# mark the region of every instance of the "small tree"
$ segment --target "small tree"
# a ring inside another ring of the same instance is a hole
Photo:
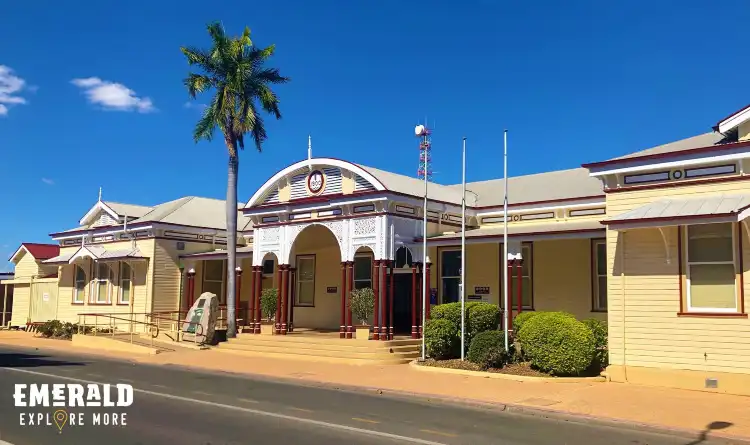
[[[277,309],[277,295],[278,291],[274,288],[267,289],[263,289],[261,295],[261,310],[263,318],[268,321],[272,321],[275,316]]]
[[[363,289],[352,290],[350,297],[350,305],[353,315],[363,326],[368,324],[368,320],[374,309],[374,301],[375,297],[374,292],[371,288],[363,288]]]

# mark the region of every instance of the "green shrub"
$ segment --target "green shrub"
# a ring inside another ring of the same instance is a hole
[[[597,367],[600,372],[602,370],[608,366],[608,328],[606,322],[591,318],[583,321],[583,322],[591,331],[593,335],[595,348],[596,351],[592,365]]]
[[[498,307],[492,304],[479,302],[465,302],[465,327],[466,331],[465,346],[469,346],[473,337],[481,332],[489,330],[496,330],[499,322],[500,312]],[[460,302],[438,305],[432,308],[430,318],[434,320],[441,319],[447,320],[454,324],[457,328],[457,336],[460,337],[461,319],[461,306]]]
[[[456,346],[459,341],[457,326],[447,319],[431,319],[427,321],[424,331],[425,344],[428,355],[436,360],[447,359],[455,357]]]
[[[67,339],[71,339],[73,334],[78,334],[78,324],[74,324],[69,322],[62,322],[58,320],[51,320],[41,324],[37,328],[37,332],[42,336],[48,338]],[[87,333],[92,330],[89,328],[81,333]]]
[[[360,325],[367,325],[370,315],[372,315],[374,311],[374,304],[375,296],[374,291],[370,288],[363,288],[361,289],[352,290],[350,296],[350,304],[352,315],[359,321]]]
[[[272,321],[275,317],[276,312],[277,308],[278,293],[277,289],[274,288],[262,289],[260,302],[261,306],[261,312],[263,317],[268,321]]]
[[[525,355],[537,369],[557,375],[577,375],[589,368],[594,358],[595,352],[594,336],[589,328],[584,324],[565,313],[553,312],[539,314],[528,319],[517,334]]]
[[[518,333],[525,322],[529,320],[530,318],[544,312],[538,311],[524,311],[514,317],[512,323],[513,332]]]
[[[431,319],[446,319],[452,323],[460,329],[461,319],[461,305],[459,301],[454,303],[447,303],[435,306],[431,310]],[[480,303],[478,302],[465,302],[465,309],[468,314],[471,308]]]
[[[488,303],[476,303],[467,308],[467,330],[468,344],[477,335],[482,332],[489,331],[497,331],[500,318],[500,311],[498,306]]]
[[[495,330],[489,330],[478,333],[472,340],[468,352],[468,360],[478,365],[483,369],[503,367],[508,359],[508,354],[504,347],[504,336],[502,332]]]

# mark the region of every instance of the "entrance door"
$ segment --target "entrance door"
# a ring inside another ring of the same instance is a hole
[[[412,277],[411,273],[399,273],[394,275],[394,334],[410,334],[412,326],[412,285]]]

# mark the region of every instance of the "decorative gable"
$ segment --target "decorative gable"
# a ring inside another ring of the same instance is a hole
[[[267,181],[249,200],[245,208],[282,203],[291,202],[317,196],[349,194],[356,192],[366,191],[385,190],[385,186],[370,173],[361,166],[337,159],[327,158],[315,158],[298,162],[280,171]]]
[[[88,227],[92,228],[97,227],[114,225],[120,222],[114,218],[107,212],[101,211],[94,220]]]

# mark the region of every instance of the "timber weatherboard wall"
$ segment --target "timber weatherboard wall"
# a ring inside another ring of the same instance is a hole
[[[151,298],[154,239],[138,239],[135,244],[143,256],[149,258],[147,262],[142,260],[132,262],[134,275],[131,287],[131,304],[118,304],[120,289],[120,270],[119,263],[111,263],[114,267],[114,283],[112,283],[112,295],[110,304],[99,304],[91,302],[92,285],[91,280],[95,272],[93,262],[89,260],[79,264],[86,274],[83,304],[73,303],[75,265],[60,265],[58,297],[58,319],[62,321],[77,322],[80,313],[107,313],[130,314],[132,305],[132,313],[150,312]],[[119,241],[100,244],[108,250],[127,250],[132,248],[132,241]],[[73,246],[69,247],[61,247],[60,255],[73,253],[78,250],[80,246]]]
[[[611,230],[607,230],[609,321],[609,339],[610,363],[615,367],[625,365],[632,376],[631,367],[674,370],[698,371],[690,387],[702,387],[703,379],[717,373],[739,373],[750,374],[750,322],[748,318],[719,316],[679,316],[682,298],[680,284],[684,278],[679,275],[681,258],[678,254],[678,228],[674,226],[662,228],[666,238],[666,244],[657,228],[632,229],[624,233]],[[612,217],[649,203],[667,198],[694,198],[725,193],[746,193],[750,191],[750,181],[738,180],[643,190],[619,191],[607,194],[607,216]],[[750,244],[745,230],[741,227],[743,266],[748,267]],[[628,376],[617,370],[615,379],[625,380]],[[746,290],[750,278],[745,272],[743,284]],[[736,244],[737,224],[733,224]],[[684,256],[684,241],[681,251]]]

